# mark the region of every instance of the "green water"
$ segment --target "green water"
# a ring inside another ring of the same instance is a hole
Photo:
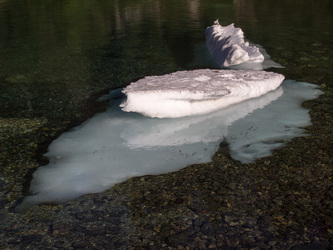
[[[0,0],[0,79],[1,157],[2,167],[0,173],[9,180],[8,188],[14,192],[9,200],[16,197],[33,172],[40,164],[40,156],[46,149],[49,142],[66,129],[70,123],[90,115],[99,103],[91,101],[91,97],[109,89],[125,86],[131,82],[147,75],[164,74],[178,70],[198,68],[192,63],[196,56],[196,47],[205,41],[204,30],[218,18],[222,26],[232,23],[242,28],[247,39],[264,47],[274,60],[286,68],[276,70],[290,79],[310,82],[326,87],[326,92],[330,93],[333,85],[333,5],[331,0],[298,0],[294,1],[286,0],[230,0],[224,1],[212,0],[208,1],[192,0],[79,0],[66,1],[52,0]]]

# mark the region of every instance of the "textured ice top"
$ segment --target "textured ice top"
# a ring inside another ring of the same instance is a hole
[[[221,26],[217,19],[213,25],[208,27],[205,32],[206,44],[208,48],[210,53],[217,64],[223,67],[227,67],[244,63],[249,62],[258,63],[262,63],[264,60],[264,55],[260,52],[258,47],[252,46],[244,40],[244,35],[243,31],[239,28],[235,28],[233,23],[227,26]]]
[[[201,69],[190,71],[181,71],[170,74],[159,76],[149,76],[132,83],[123,90],[127,97],[126,101],[121,104],[122,110],[129,112],[137,112],[149,117],[170,118],[202,114],[217,110],[253,97],[257,97],[277,88],[284,79],[283,75],[271,72],[259,71],[233,70],[220,70]]]

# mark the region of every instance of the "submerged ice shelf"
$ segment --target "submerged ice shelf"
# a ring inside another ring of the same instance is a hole
[[[123,111],[132,112],[137,112],[149,117],[166,118],[172,118],[202,114],[208,113],[248,99],[260,96],[279,87],[284,78],[283,75],[271,72],[259,71],[235,70],[220,70],[201,69],[190,71],[180,71],[170,74],[159,76],[150,76],[132,83],[123,90],[127,98],[121,105]]]
[[[25,198],[16,210],[21,211],[35,205],[43,203],[62,202],[72,199],[84,194],[104,191],[114,185],[131,177],[150,174],[159,174],[177,170],[192,164],[209,162],[223,140],[228,142],[231,155],[234,159],[244,162],[251,162],[261,157],[269,156],[272,150],[282,146],[287,141],[294,137],[303,135],[304,131],[300,128],[311,124],[308,110],[302,107],[301,103],[306,100],[316,98],[321,92],[312,84],[290,81],[284,81],[279,88],[257,98],[253,98],[217,111],[208,114],[171,119],[160,119],[145,117],[139,114],[123,112],[119,107],[121,100],[113,100],[108,111],[96,115],[71,131],[64,133],[51,144],[46,155],[50,161],[48,165],[40,167],[34,173],[30,188],[32,195]]]

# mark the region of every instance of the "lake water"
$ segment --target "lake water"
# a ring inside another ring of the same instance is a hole
[[[180,68],[188,69],[195,56],[196,45],[204,41],[203,33],[206,27],[212,25],[214,20],[219,19],[222,26],[232,23],[242,28],[247,39],[264,47],[274,60],[284,65],[288,71],[302,64],[308,68],[303,71],[292,73],[290,77],[300,78],[314,67],[321,65],[324,69],[332,60],[332,2],[328,0],[316,1],[268,1],[263,2],[254,0],[248,1],[243,0],[225,1],[176,0],[160,1],[156,0],[146,1],[119,1],[115,0],[95,2],[90,0],[76,1],[11,1],[1,0],[0,5],[0,73],[1,85],[7,91],[11,91],[10,82],[26,82],[36,84],[50,95],[50,86],[39,86],[52,84],[53,86],[71,84],[85,88],[109,88],[117,86],[124,86],[135,79],[152,74],[163,74]],[[332,74],[327,76],[332,81]],[[327,79],[323,75],[323,81]]]
[[[13,131],[12,127],[18,126],[21,134],[45,127],[53,132],[43,136],[42,141],[48,140],[69,124],[88,113],[96,103],[86,105],[86,101],[93,95],[102,91],[125,86],[131,82],[148,75],[160,75],[178,70],[201,68],[200,59],[198,64],[197,52],[204,43],[204,32],[217,18],[223,26],[232,23],[242,28],[247,39],[264,47],[274,60],[286,68],[275,70],[291,79],[333,87],[333,42],[333,9],[331,1],[260,1],[247,1],[243,0],[225,1],[176,0],[160,1],[156,0],[146,1],[93,1],[89,0],[77,1],[45,1],[1,0],[0,5],[0,113],[6,128],[2,130],[7,135]],[[39,140],[34,138],[41,135],[31,134],[29,140]],[[18,124],[13,124],[11,119],[18,119]],[[28,119],[29,124],[23,124],[24,119]],[[9,158],[5,149],[4,158]]]
[[[87,103],[90,97],[113,88],[126,86],[131,82],[148,75],[161,75],[179,70],[201,68],[197,60],[197,52],[204,43],[204,32],[217,18],[223,26],[232,23],[242,28],[247,39],[264,47],[274,60],[286,68],[274,70],[285,75],[287,79],[310,82],[327,87],[328,94],[333,86],[333,13],[332,1],[273,1],[239,0],[229,1],[172,0],[164,1],[154,0],[120,1],[116,0],[102,1],[46,1],[0,0],[0,113],[2,120],[2,137],[7,141],[2,151],[3,157],[9,165],[17,158],[16,150],[22,145],[26,146],[22,158],[26,160],[27,154],[35,160],[36,156],[46,151],[46,145],[40,147],[40,143],[47,144],[70,124],[83,117],[90,116],[96,102]],[[12,176],[13,170],[5,168],[2,174]],[[17,142],[16,138],[24,136],[25,140]],[[23,172],[17,181],[22,182]],[[34,164],[28,168],[36,168],[38,164]]]
[[[262,231],[266,246],[276,244],[282,248],[289,244],[296,245],[302,235],[309,238],[329,239],[331,225],[328,219],[331,209],[324,201],[330,201],[329,187],[331,183],[332,145],[332,136],[333,70],[333,2],[329,0],[265,0],[110,0],[82,0],[78,1],[46,0],[0,0],[0,217],[7,220],[0,227],[0,236],[7,234],[10,224],[17,231],[27,230],[27,239],[37,230],[28,231],[27,223],[25,218],[18,220],[9,213],[18,200],[28,195],[28,189],[34,170],[48,162],[42,156],[49,144],[61,134],[95,114],[106,109],[106,104],[97,102],[98,97],[115,88],[124,87],[136,80],[148,75],[160,75],[180,70],[188,70],[205,67],[198,60],[198,51],[205,42],[204,31],[218,18],[221,25],[234,24],[242,29],[247,39],[264,47],[273,60],[286,68],[271,70],[285,75],[286,79],[309,82],[320,85],[325,94],[318,100],[308,104],[315,126],[311,131],[315,136],[294,142],[287,153],[270,160],[277,170],[271,170],[270,161],[262,162],[258,165],[243,165],[234,161],[236,167],[232,168],[217,156],[213,159],[213,166],[195,167],[194,174],[190,170],[160,177],[143,177],[141,181],[118,187],[125,200],[130,196],[139,211],[142,203],[142,213],[130,206],[132,220],[149,226],[139,228],[135,233],[145,235],[147,227],[158,228],[163,222],[167,229],[171,222],[154,220],[161,215],[172,218],[178,223],[178,215],[193,221],[193,228],[218,238],[219,234],[214,228],[215,223],[220,228],[231,221],[223,230],[223,235],[232,234],[222,245],[236,247],[240,232],[245,232],[242,222],[235,222],[236,218],[253,217],[256,223],[245,223],[255,237],[259,226]],[[215,178],[215,184],[221,182],[227,189],[211,191],[210,181]],[[152,199],[156,202],[146,218],[138,215],[144,214]],[[162,237],[169,237],[168,233],[177,228],[172,224],[172,230],[161,230]],[[195,225],[201,219],[212,223],[202,223],[199,230]],[[50,218],[47,211],[44,217],[38,215],[34,219]],[[269,243],[266,236],[267,230],[273,238]],[[259,190],[264,185],[265,191],[248,193],[252,190]],[[172,205],[160,205],[164,199]],[[46,232],[52,227],[46,221]],[[283,210],[283,214],[275,214],[277,209]],[[180,198],[172,200],[177,191]],[[315,146],[305,150],[307,144]],[[187,216],[192,210],[194,218]],[[71,216],[71,212],[66,211],[65,216]],[[298,161],[298,154],[305,158]],[[55,211],[54,219],[60,217]],[[299,242],[308,242],[303,237]],[[248,197],[254,197],[258,201],[253,201]],[[276,177],[284,174],[285,179]],[[135,185],[143,188],[135,190]],[[314,161],[313,155],[319,156]],[[179,175],[179,179],[171,180]]]

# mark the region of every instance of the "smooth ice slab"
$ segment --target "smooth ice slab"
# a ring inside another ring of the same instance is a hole
[[[301,103],[308,99],[316,98],[321,92],[317,90],[315,85],[285,80],[281,87],[260,97],[248,100],[221,110],[204,115],[186,117],[174,119],[160,119],[145,117],[139,114],[122,112],[119,108],[119,102],[112,103],[108,111],[98,114],[73,130],[62,134],[59,138],[52,142],[46,155],[49,159],[50,163],[37,169],[34,173],[30,188],[32,195],[25,198],[16,210],[21,211],[35,205],[43,203],[62,202],[72,199],[84,194],[104,191],[115,184],[134,176],[165,173],[178,170],[191,164],[209,162],[223,140],[229,143],[230,153],[233,158],[242,162],[251,162],[261,157],[269,156],[272,150],[282,146],[286,142],[294,137],[303,135],[304,130],[300,128],[311,124],[308,110],[302,107]]]
[[[236,65],[251,62],[249,63],[260,64],[265,60],[264,55],[260,52],[259,48],[255,46],[250,44],[244,40],[244,35],[243,31],[239,28],[235,28],[233,23],[227,26],[221,26],[217,19],[213,25],[208,27],[205,32],[206,42],[207,47],[215,62],[220,66],[224,67],[228,67]]]
[[[208,113],[248,99],[260,96],[279,87],[284,78],[283,75],[271,72],[259,71],[233,70],[220,70],[201,69],[190,71],[181,71],[166,75],[146,77],[136,82],[132,83],[123,90],[127,98],[121,105],[123,111],[130,112],[137,112],[149,117],[166,118],[172,118],[202,114]]]

